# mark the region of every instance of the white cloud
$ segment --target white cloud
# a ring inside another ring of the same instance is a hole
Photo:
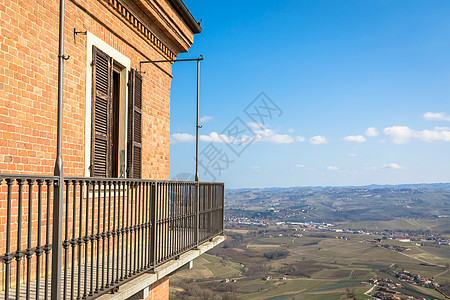
[[[286,135],[277,134],[275,131],[267,128],[264,128],[260,129],[254,130],[254,133],[257,141],[266,142],[277,144],[289,144],[294,142],[294,138],[292,136]]]
[[[296,167],[303,168],[305,168],[305,165],[299,164],[297,164]]]
[[[307,139],[305,137],[301,136],[296,136],[295,139],[297,142],[303,142]]]
[[[391,126],[393,127],[388,127],[384,129],[383,133],[387,136],[391,138],[393,143],[398,144],[400,144],[408,142],[410,138],[414,137],[414,131],[409,128],[410,127],[404,126]]]
[[[379,132],[378,131],[375,127],[369,127],[366,131],[366,136],[371,137],[373,137],[378,136]]]
[[[416,133],[417,137],[421,139],[422,141],[429,142],[442,141],[449,142],[450,140],[450,131],[446,130],[437,130],[439,131],[433,130],[425,130],[417,132]]]
[[[342,139],[345,141],[352,142],[356,142],[359,143],[366,142],[366,138],[361,135],[358,135],[354,136],[347,136]]]
[[[384,134],[392,139],[392,142],[399,144],[408,142],[412,138],[416,138],[422,141],[427,142],[435,142],[439,141],[450,142],[450,128],[444,127],[435,127],[434,130],[425,130],[417,131],[410,128],[406,126],[394,126],[392,127],[388,127],[384,129]]]
[[[218,134],[217,132],[212,132],[208,135],[200,135],[199,140],[203,142],[224,143],[228,143],[233,144],[240,143],[244,144],[250,142],[253,138],[245,135],[238,138],[232,137],[227,136],[222,134]],[[171,144],[184,143],[191,143],[195,142],[195,136],[187,133],[176,133],[171,135]]]
[[[229,137],[225,135],[221,135],[216,132],[212,132],[208,135],[200,135],[199,140],[203,142],[223,143],[231,143],[233,142]]]
[[[208,135],[200,135],[199,140],[203,142],[221,143],[238,144],[243,144],[248,143],[252,141],[252,137],[246,136],[245,135],[238,137],[231,137],[223,134],[219,134],[216,132],[212,132]]]
[[[214,119],[213,118],[212,116],[204,116],[200,118],[199,121],[203,123],[205,123]]]
[[[424,114],[423,117],[425,120],[434,121],[450,121],[450,116],[446,113],[442,112],[438,113],[428,112]]]
[[[405,168],[401,166],[396,163],[390,163],[382,166],[384,167],[382,168],[391,169],[403,169]]]
[[[195,136],[192,135],[187,133],[174,133],[176,134],[172,134],[170,142],[173,144],[180,143],[193,143],[195,140]]]
[[[306,140],[304,137],[300,136],[293,137],[293,136],[286,134],[279,134],[275,131],[260,123],[252,122],[246,123],[252,130],[256,137],[256,141],[261,142],[266,142],[276,144],[289,144],[295,141],[302,142]],[[292,129],[288,129],[288,132],[291,133],[295,132],[295,130],[291,128]]]
[[[358,154],[350,153],[346,155],[349,157],[358,157]]]
[[[246,124],[248,125],[248,126],[253,129],[261,129],[266,127],[266,126],[260,123],[254,122],[250,122]]]
[[[329,170],[333,170],[334,171],[339,170],[339,168],[335,166],[327,166],[326,169]]]
[[[328,141],[325,137],[321,136],[314,136],[310,138],[309,141],[311,144],[316,145],[328,143]]]

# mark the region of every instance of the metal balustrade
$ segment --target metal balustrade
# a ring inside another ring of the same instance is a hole
[[[223,233],[224,183],[160,181],[135,179],[121,179],[65,177],[62,223],[61,279],[61,299],[92,299],[109,292],[114,292],[120,285],[173,259],[218,235]],[[48,176],[0,175],[0,250],[1,254],[0,277],[0,299],[49,299],[51,292],[52,255],[56,255],[52,249],[52,243],[53,225],[53,208],[59,177]]]

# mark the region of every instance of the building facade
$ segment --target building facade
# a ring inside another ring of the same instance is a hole
[[[187,52],[193,43],[195,34],[202,32],[201,24],[196,21],[181,0],[66,0],[65,11],[65,45],[63,133],[62,150],[65,176],[84,178],[125,178],[159,180],[169,180],[170,106],[170,88],[172,77],[172,63],[165,63],[139,65],[144,60],[175,60],[180,53]],[[0,174],[53,175],[56,156],[59,1],[46,1],[0,0]],[[26,256],[30,256],[28,263],[33,272],[37,267],[33,255],[44,249],[27,247],[26,234],[40,236],[29,227],[29,232],[17,225],[28,216],[21,210],[21,203],[16,215],[10,212],[16,205],[5,196],[0,199],[9,208],[0,211],[3,258],[7,267],[17,259],[18,269],[6,274],[6,281],[0,284],[7,289],[11,276],[17,273]],[[146,288],[135,294],[132,299],[168,299],[168,276],[162,275]],[[8,227],[12,235],[18,233],[18,250],[14,252],[4,245],[5,235],[9,238]],[[22,210],[29,210],[29,224],[35,221],[31,201],[24,205]],[[74,227],[73,233],[80,228],[79,245],[83,243],[81,235],[81,219],[94,229],[94,222],[90,225],[87,217],[80,216],[80,227]],[[89,191],[95,195],[96,187],[86,192],[80,190],[79,195],[87,194],[86,207],[89,202]],[[164,237],[171,229],[168,224],[156,238]],[[85,249],[86,254],[100,251],[100,246]],[[32,280],[17,276],[16,284]],[[73,215],[80,211],[74,203]],[[102,222],[106,222],[106,214],[103,210]],[[36,193],[29,186],[28,195]],[[102,196],[106,204],[106,191]]]
[[[201,28],[180,1],[154,0],[128,1],[110,0],[66,0],[65,37],[65,53],[71,57],[65,62],[63,149],[65,174],[75,176],[139,177],[157,179],[168,179],[169,166],[170,106],[171,63],[146,64],[139,74],[139,61],[175,59],[179,53],[188,51],[193,42],[194,34],[200,32]],[[54,165],[56,138],[56,127],[59,1],[7,1],[0,3],[0,94],[0,109],[1,127],[0,151],[2,156],[0,169],[8,172],[21,173],[52,174]]]

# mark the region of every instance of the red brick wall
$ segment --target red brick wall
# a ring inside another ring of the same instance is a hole
[[[13,173],[49,175],[53,174],[56,149],[58,43],[59,1],[38,0],[34,1],[12,0],[0,0],[0,173]],[[160,49],[142,36],[132,25],[108,8],[103,0],[67,0],[66,4],[65,33],[65,55],[70,55],[70,59],[65,62],[64,77],[63,153],[65,176],[84,176],[85,163],[86,61],[86,45],[86,36],[73,34],[74,28],[79,31],[87,30],[130,59],[132,68],[139,69],[139,61],[168,58]],[[171,65],[166,63],[158,67],[149,64],[144,67],[143,82],[143,166],[142,177],[152,179],[169,179],[170,99]],[[137,10],[130,0],[130,6],[151,31],[156,36],[176,55],[181,51],[167,35],[168,31],[151,24],[149,17]],[[168,277],[152,285],[151,294],[153,299],[168,299],[168,286],[169,282]],[[4,234],[6,200],[1,196],[0,228]],[[17,216],[12,216],[15,221],[11,229],[14,234],[17,230]],[[26,242],[26,228],[23,228],[23,243]],[[184,32],[188,39],[192,38],[192,32]],[[43,227],[48,218],[43,215]],[[169,12],[172,17],[176,19],[176,14]],[[186,26],[180,26],[183,30],[187,30]],[[180,24],[179,18],[173,21]],[[29,209],[25,202],[24,210]],[[5,248],[2,241],[0,248]],[[36,224],[33,218],[33,229]]]
[[[56,150],[56,132],[58,25],[59,1],[43,1],[0,0],[0,173],[52,174]],[[71,57],[65,64],[64,77],[64,102],[63,157],[66,176],[84,176],[85,109],[86,57],[86,36],[78,35],[74,38],[73,29],[81,31],[88,30],[130,59],[132,68],[139,68],[139,61],[151,59],[162,59],[166,58],[159,50],[99,0],[66,1],[65,54]],[[164,71],[152,65],[146,65],[143,84],[144,101],[143,116],[143,178],[158,179],[168,179],[169,172],[170,102],[171,64],[161,64]],[[176,54],[179,52],[162,31],[149,23],[148,28]],[[140,19],[147,21],[141,12]]]
[[[144,299],[146,300],[158,300],[169,299],[169,277],[167,276],[152,284],[149,288],[149,294],[147,298]]]

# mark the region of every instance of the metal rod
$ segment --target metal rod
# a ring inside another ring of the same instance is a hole
[[[73,207],[72,218],[72,238],[70,242],[72,249],[71,253],[72,255],[71,273],[70,290],[70,299],[74,299],[74,291],[75,285],[74,287],[75,282],[74,277],[75,279],[75,257],[76,257],[75,253],[77,242],[75,234],[76,230],[76,200],[77,184],[76,180],[72,180],[73,195],[73,204],[72,202]],[[68,220],[65,221],[68,223]]]
[[[139,68],[140,66],[139,72],[141,72],[141,68],[142,64],[153,63],[153,64],[157,63],[170,62],[168,63],[173,62],[171,63],[180,62],[197,61],[203,60],[205,58],[201,54],[199,58],[191,59],[184,59],[166,60],[151,60],[141,61],[139,64]]]
[[[156,222],[157,214],[156,216],[157,202],[157,182],[156,182],[152,185],[151,204],[151,238],[149,246],[151,250],[150,255],[150,263],[154,269],[156,265],[156,247],[157,247],[156,243],[157,231]]]
[[[26,257],[27,261],[27,268],[26,291],[26,299],[29,300],[31,296],[31,292],[30,288],[31,284],[31,260],[33,255],[33,251],[31,243],[32,243],[32,204],[33,196],[32,198],[33,193],[32,188],[34,184],[34,180],[30,179],[27,180],[28,186],[28,194],[29,198],[28,205],[28,239],[27,248],[25,252]]]
[[[139,242],[139,226],[138,228],[139,222],[139,194],[138,196],[139,188],[140,184],[138,182],[135,186],[135,192],[134,190],[135,200],[135,205],[134,228],[134,248],[133,271],[133,275],[136,274],[139,262],[139,258],[138,254],[139,254],[138,250]]]
[[[97,220],[97,233],[95,239],[96,237],[97,244],[96,242],[97,247],[96,256],[96,282],[95,289],[94,293],[95,293],[99,292],[99,288],[100,274],[99,276],[100,268],[100,248],[101,242],[100,244],[101,234],[100,232],[101,228],[101,217],[100,219],[101,213],[101,195],[102,181],[97,181],[98,185],[97,202],[98,213]]]
[[[108,200],[110,204],[110,202],[111,192],[107,193],[107,186],[108,182],[107,181],[103,181],[103,193],[104,191],[103,198],[103,230],[101,235],[102,241],[102,256],[101,254],[102,259],[101,264],[102,262],[101,275],[101,280],[100,291],[104,290],[105,269],[105,249],[106,229],[106,210],[107,194],[108,196]],[[100,212],[98,218],[100,219]]]
[[[160,249],[157,245],[158,223],[157,225],[158,217],[158,213],[157,215],[158,209],[158,182],[155,182],[154,185],[153,199],[152,218],[152,230],[153,228],[152,237],[152,255],[153,269],[155,269],[157,264],[157,254],[158,256],[157,249]]]
[[[141,218],[141,210],[143,205],[142,200],[142,184],[141,182],[138,186],[138,199],[137,197],[138,203],[138,230],[137,234],[138,238],[137,243],[138,247],[137,260],[137,272],[142,271],[141,267],[142,259],[141,254],[142,256],[142,243],[143,245],[141,238],[141,228],[143,218]]]
[[[198,166],[199,150],[199,131],[200,127],[199,122],[199,93],[200,85],[199,87],[200,81],[200,60],[197,60],[197,83],[196,104],[196,156],[195,177],[195,181],[198,182],[199,180]]]
[[[80,211],[79,226],[78,248],[78,284],[77,299],[80,300],[81,298],[81,289],[82,267],[82,249],[84,241],[83,236],[83,229],[82,225],[83,221],[83,198],[84,182],[80,180],[79,184],[80,194],[80,206],[79,213]],[[87,261],[84,263],[87,264]]]
[[[92,210],[91,231],[90,239],[91,243],[91,264],[90,285],[89,296],[93,296],[94,271],[94,263],[95,235],[95,193],[97,182],[94,181],[92,185]]]
[[[141,61],[140,64],[149,63],[153,63],[170,62],[178,62],[195,61],[202,60],[203,58],[202,56],[201,58],[187,59],[183,59],[167,60],[157,60],[155,61],[151,60],[145,61]]]
[[[36,254],[36,300],[39,300],[40,288],[40,279],[41,275],[40,266],[41,258],[43,251],[43,249],[41,245],[42,233],[42,189],[43,181],[40,179],[37,180],[38,188],[38,229],[37,242],[37,246],[35,250]]]
[[[106,234],[107,242],[107,249],[106,253],[107,257],[107,261],[106,274],[107,272],[106,279],[105,288],[108,288],[110,284],[109,277],[110,279],[110,247],[111,227],[111,201],[112,189],[111,185],[114,184],[114,186],[115,186],[114,182],[110,182],[108,183],[109,187],[109,192],[108,213],[108,230]],[[113,196],[114,202],[114,206],[115,204],[115,193]],[[112,271],[114,268],[113,266]]]
[[[196,192],[197,190],[196,199],[196,245],[198,248],[199,242],[199,210],[200,192],[199,187],[200,189],[199,180],[198,166],[199,156],[199,127],[200,129],[199,120],[199,93],[200,65],[200,61],[197,61],[197,96],[196,125],[196,158],[195,175],[195,179],[197,187]]]
[[[120,212],[121,214],[121,209],[120,205],[121,201],[121,197],[120,196],[122,190],[122,200],[124,197],[125,190],[121,188],[123,187],[122,182],[120,182],[119,185],[118,209],[117,212],[117,265],[117,271],[116,284],[117,282],[118,284],[121,279],[120,275],[123,270],[123,234],[124,222],[120,223],[121,217]],[[122,209],[123,213],[125,212],[123,202],[122,205]],[[120,251],[120,247],[122,244],[122,252],[121,252]],[[119,270],[119,264],[121,261],[121,267]],[[120,239],[122,236],[122,243],[120,243]]]
[[[123,187],[122,206],[122,223],[121,234],[122,238],[121,249],[121,275],[120,280],[121,282],[124,278],[124,256],[125,252],[124,251],[125,237],[125,233],[126,227],[128,223],[125,223],[125,219],[126,207],[125,199],[128,199],[128,197],[125,197],[125,193],[127,193],[126,184],[127,183],[123,183]],[[120,210],[120,204],[119,206],[119,212]]]
[[[63,116],[63,87],[64,53],[64,30],[65,4],[65,0],[60,0],[59,27],[59,43],[58,66],[58,99],[57,134],[57,151],[55,164],[54,175],[59,177],[58,183],[55,187],[53,203],[53,225],[52,248],[52,264],[51,287],[51,300],[59,300],[61,297],[61,275],[62,227],[63,191],[64,177],[62,155],[62,138]]]
[[[136,197],[135,198],[136,192],[136,188],[134,183],[131,183],[131,201],[130,213],[131,211],[130,218],[130,262],[129,275],[130,277],[133,273],[134,275],[134,270],[135,264],[132,263],[135,262],[135,261],[136,252],[134,256],[133,255],[133,250],[135,251],[136,236],[135,233],[135,222],[136,214],[134,214],[135,210],[134,202]],[[134,237],[134,242],[133,239],[133,235]]]
[[[50,258],[49,258],[51,250],[50,237],[50,210],[51,204],[50,206],[51,192],[51,186],[55,182],[51,180],[46,180],[47,190],[47,200],[46,204],[47,208],[46,232],[46,243],[44,247],[45,257],[45,286],[44,299],[47,300],[48,298],[49,282],[49,262]],[[55,192],[55,190],[54,189],[53,192],[53,196]]]
[[[126,194],[127,192],[126,203],[126,212],[127,210],[126,218],[125,237],[125,258],[124,277],[122,278],[127,279],[128,277],[128,245],[129,237],[130,211],[130,207],[129,203],[130,199],[130,187],[131,183],[128,183],[126,187],[127,189]]]
[[[200,79],[200,61],[204,60],[204,56],[202,55],[201,54],[199,58],[191,59],[186,59],[164,60],[152,60],[142,61],[139,63],[140,69],[139,71],[141,72],[141,68],[142,64],[151,63],[156,64],[154,63],[171,62],[183,62],[196,61],[197,63],[197,78],[196,109],[196,160],[195,181],[197,182],[199,181],[198,166],[198,159],[199,153],[198,155],[199,145],[199,130],[201,127],[199,124],[199,101]]]
[[[85,250],[84,254],[85,258],[84,275],[84,289],[83,298],[86,298],[88,295],[87,289],[88,287],[87,276],[88,278],[88,253],[90,237],[89,234],[89,193],[91,185],[91,182],[87,182],[86,185],[86,219],[85,236],[84,240],[85,246]]]
[[[17,179],[18,189],[18,211],[17,216],[18,214],[17,229],[17,249],[14,256],[15,256],[16,262],[17,263],[16,270],[16,297],[14,297],[18,300],[20,299],[20,271],[21,269],[20,262],[22,258],[23,254],[21,250],[21,236],[22,226],[21,228],[22,222],[22,205],[23,207],[22,200],[23,196],[22,193],[22,189],[24,181],[21,179]]]
[[[63,299],[67,299],[67,284],[68,258],[68,249],[69,245],[68,238],[69,222],[68,224],[69,216],[69,181],[65,181],[66,191],[66,201],[65,222],[65,237],[63,242],[64,256],[64,268],[63,289]]]
[[[113,224],[112,229],[113,227],[112,234],[112,271],[111,269],[112,274],[111,285],[113,285],[116,283],[116,279],[114,274],[115,270],[115,250],[116,250],[115,246],[115,242],[117,233],[116,224],[116,212],[117,188],[118,182],[115,182],[114,185],[113,212],[113,216],[112,221],[113,219]],[[119,219],[118,216],[117,219]]]
[[[4,262],[5,260],[5,300],[9,300],[9,296],[10,274],[11,262],[13,259],[13,253],[10,252],[11,248],[11,205],[12,207],[11,200],[11,192],[12,194],[11,188],[14,180],[10,179],[6,179],[7,187],[7,212],[6,235],[6,252]]]

